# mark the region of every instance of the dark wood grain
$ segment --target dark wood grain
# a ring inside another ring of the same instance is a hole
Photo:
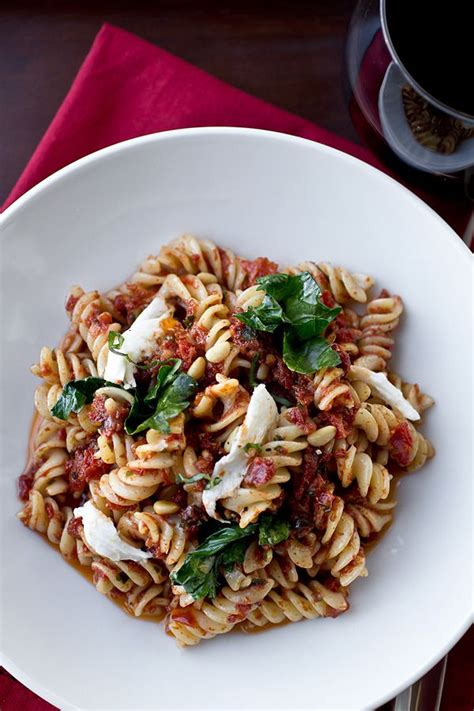
[[[59,106],[102,23],[108,21],[151,41],[244,90],[300,115],[353,140],[357,140],[344,95],[344,52],[345,34],[354,0],[299,0],[295,1],[243,0],[236,2],[209,0],[156,0],[149,2],[98,1],[93,3],[55,2],[27,3],[16,0],[0,1],[0,204],[7,195]]]
[[[0,205],[6,197],[62,101],[102,22],[108,21],[151,41],[244,90],[315,122],[349,139],[359,141],[351,121],[345,87],[344,52],[345,35],[354,0],[240,0],[236,2],[212,0],[162,0],[126,2],[105,0],[74,2],[0,0]],[[473,707],[472,691],[474,635],[472,629],[450,654],[442,706],[443,711],[463,711]]]

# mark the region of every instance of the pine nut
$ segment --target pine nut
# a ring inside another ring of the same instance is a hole
[[[153,508],[156,514],[161,515],[169,515],[175,513],[180,509],[179,505],[174,502],[163,500],[158,500],[153,504]]]

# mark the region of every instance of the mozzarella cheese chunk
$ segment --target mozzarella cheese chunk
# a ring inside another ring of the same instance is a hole
[[[136,367],[131,361],[138,362],[147,356],[151,355],[156,345],[156,337],[161,331],[162,321],[172,315],[172,311],[159,294],[140,314],[128,330],[122,333],[123,342],[119,350],[129,356],[130,360],[122,355],[109,351],[104,377],[111,382],[123,385],[126,389],[136,386],[134,375]]]
[[[246,473],[248,459],[244,449],[246,444],[263,444],[266,439],[276,426],[278,417],[278,412],[275,402],[266,389],[265,384],[260,384],[254,389],[244,421],[232,443],[229,453],[216,462],[213,471],[213,478],[220,477],[221,481],[213,488],[204,490],[202,498],[203,504],[208,515],[214,518],[218,518],[216,511],[216,504],[219,499],[226,498],[235,494],[239,487]]]
[[[82,518],[84,529],[84,536],[88,545],[98,554],[113,561],[129,560],[138,562],[152,557],[152,553],[143,551],[132,546],[127,543],[120,538],[114,524],[113,520],[104,514],[94,506],[93,502],[89,500],[81,507],[74,509],[74,516]]]
[[[360,380],[368,384],[382,400],[396,409],[408,420],[416,421],[420,419],[419,413],[403,395],[401,391],[392,384],[384,373],[373,372],[366,368],[358,366],[352,366],[350,370],[350,376],[352,380]]]

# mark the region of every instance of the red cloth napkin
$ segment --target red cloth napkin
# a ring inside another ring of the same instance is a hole
[[[31,187],[58,169],[83,156],[111,144],[145,134],[177,128],[224,125],[267,129],[296,135],[338,148],[388,172],[371,152],[301,118],[264,102],[224,83],[197,68],[125,31],[106,24],[102,27],[71,88],[53,121],[4,205],[5,208]],[[0,708],[4,711],[49,711],[54,708],[26,689],[4,671],[0,676]],[[423,195],[424,199],[461,233],[464,229],[470,210],[469,205]]]
[[[56,707],[43,700],[31,691],[27,689],[3,669],[0,669],[0,707],[1,711],[55,711]]]
[[[105,24],[98,34],[67,96],[6,202],[4,208],[38,182],[60,168],[85,155],[111,144],[145,134],[177,128],[219,125],[260,128],[293,134],[329,145],[351,154],[385,171],[389,172],[371,152],[306,120],[275,107],[232,87],[165,51],[123,30]],[[470,209],[468,202],[424,194],[414,189],[462,235],[467,223]]]

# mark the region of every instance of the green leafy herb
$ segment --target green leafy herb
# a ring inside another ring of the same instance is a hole
[[[274,394],[271,394],[273,398],[277,403],[287,407],[291,407],[292,405],[291,401],[284,397],[279,396]]]
[[[256,283],[269,295],[279,302],[283,301],[291,295],[292,291],[292,284],[293,277],[287,274],[279,273],[268,275],[257,278]]]
[[[121,386],[97,377],[88,377],[80,380],[71,381],[65,385],[60,397],[51,410],[52,415],[62,420],[67,420],[71,412],[79,413],[83,406],[92,402],[96,390],[105,386],[110,386],[120,388]]]
[[[259,307],[251,307],[243,313],[235,315],[248,326],[258,331],[275,333],[279,329],[283,334],[283,359],[288,368],[296,372],[308,374],[327,366],[340,364],[340,357],[322,337],[327,327],[342,309],[338,306],[328,308],[321,300],[321,289],[309,271],[297,275],[279,274],[272,274],[256,279],[259,286],[265,293],[265,297]]]
[[[258,527],[253,524],[244,529],[236,525],[230,525],[222,528],[212,534],[201,544],[195,550],[188,553],[182,566],[177,571],[173,571],[170,576],[173,584],[183,586],[186,592],[196,600],[205,597],[216,597],[219,581],[219,568],[222,564],[226,569],[230,569],[234,563],[242,561],[247,547],[242,540],[256,533]]]
[[[109,350],[114,353],[128,358],[127,354],[123,353],[119,350],[122,346],[124,341],[124,337],[121,333],[114,331],[110,331],[108,335],[108,342]]]
[[[281,307],[275,299],[267,294],[259,306],[250,308],[245,312],[234,314],[238,319],[254,330],[268,332],[274,332],[279,325],[286,319]]]
[[[225,572],[229,572],[233,569],[233,564],[243,562],[248,545],[246,538],[243,538],[228,545],[222,552],[220,556],[219,564],[224,567]]]
[[[197,388],[197,383],[195,379],[179,370],[183,361],[174,358],[169,365],[162,365],[159,370],[155,384],[143,398],[137,395],[131,410],[125,422],[125,428],[128,434],[135,434],[148,429],[154,429],[163,433],[170,433],[168,421],[172,419],[189,406],[189,400],[194,394]]]
[[[120,350],[124,342],[124,335],[118,332],[112,331],[108,333],[108,342],[109,350],[117,355],[124,357],[128,362],[132,364],[138,369],[142,370],[146,370],[150,369],[154,367],[160,363],[157,359],[147,364],[139,364],[132,360],[128,354],[121,351]]]
[[[317,337],[310,340],[302,341],[298,338],[294,332],[289,331],[284,333],[283,344],[283,358],[288,367],[295,372],[306,374],[312,373],[322,368],[336,366],[340,361],[339,355],[333,350],[328,342],[324,339]]]
[[[260,516],[258,524],[252,524],[243,529],[235,524],[226,525],[211,535],[193,551],[187,554],[184,563],[179,570],[171,573],[171,579],[174,585],[182,585],[186,591],[196,600],[205,597],[215,597],[220,583],[220,570],[222,566],[226,572],[230,571],[233,565],[243,561],[249,543],[248,538],[258,535],[258,541],[260,545],[274,546],[288,538],[290,531],[290,526],[289,522],[267,514]]]
[[[263,514],[259,520],[259,534],[258,541],[260,545],[266,545],[273,546],[287,539],[290,533],[290,526],[289,522],[272,516],[268,514]]]
[[[218,485],[221,481],[221,477],[217,476],[216,476],[212,478],[211,477],[209,483],[207,484],[205,488],[207,489],[211,489]]]
[[[202,473],[198,473],[190,477],[187,477],[180,473],[175,476],[175,482],[181,484],[186,484],[195,483],[204,479],[210,482],[211,476],[208,474]]]
[[[146,403],[152,403],[163,394],[165,388],[172,383],[180,369],[182,364],[181,359],[172,359],[164,364],[160,367],[155,384],[148,392],[144,399]]]
[[[318,284],[307,271],[301,274],[289,277],[289,292],[284,304],[285,314],[300,339],[305,340],[322,335],[327,326],[341,311],[340,307],[329,308],[320,300],[321,292]]]
[[[252,452],[255,454],[260,454],[263,450],[263,449],[262,445],[258,443],[253,443],[251,442],[244,445],[244,451],[247,453]]]
[[[249,383],[252,388],[256,387],[257,385],[256,375],[258,368],[260,357],[260,353],[256,353],[252,358],[251,365],[249,371]]]

